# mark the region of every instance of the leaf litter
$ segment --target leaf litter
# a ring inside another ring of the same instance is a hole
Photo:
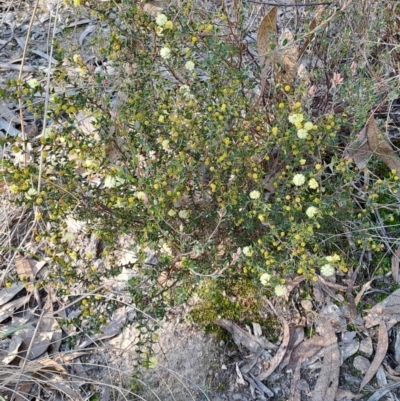
[[[260,334],[257,327],[252,334],[232,322],[221,319],[218,323],[230,332],[238,346],[243,346],[255,354],[255,366],[264,350],[277,353],[269,360],[269,367],[258,373],[258,377],[252,373],[253,365],[246,373],[237,365],[238,375],[271,399],[274,395],[260,380],[267,380],[273,372],[286,368],[296,370],[299,375],[303,361],[323,351],[323,361],[316,385],[311,395],[315,401],[334,399],[336,391],[336,400],[361,397],[338,387],[338,379],[340,364],[340,355],[337,335],[330,321],[323,316],[317,316],[316,320],[321,334],[305,339],[303,326],[293,326],[283,319],[283,339],[279,345],[272,344]],[[384,301],[376,305],[368,312],[366,318],[366,328],[380,324],[376,354],[363,379],[360,389],[364,388],[381,367],[388,348],[388,335],[387,330],[400,321],[400,293],[395,291]],[[54,359],[43,357],[36,361],[27,361],[25,373],[50,371],[63,374],[67,371],[63,366],[62,355],[59,351],[61,341],[59,337],[60,329],[52,309],[49,309],[49,316],[34,324],[39,324],[38,337],[41,347],[34,343],[28,359],[42,354],[44,348],[50,349],[50,342],[54,344],[52,352],[57,356],[60,364]],[[389,167],[400,172],[400,163],[387,138],[381,134],[373,117],[352,149],[352,156],[357,166],[364,168],[371,157],[377,157]],[[269,39],[277,37],[277,10],[274,6],[265,17],[258,32],[257,43],[261,68],[261,87],[265,89],[269,66],[274,62],[268,55],[271,50]],[[294,77],[295,54],[299,59],[317,30],[316,18],[310,25],[310,34],[300,52],[295,49],[292,32],[286,31],[277,39],[279,43],[284,40],[286,48],[281,56],[282,65],[289,69],[289,81]],[[24,283],[16,283],[9,289],[0,289],[0,301],[2,316],[10,317],[30,300],[30,296],[22,297],[11,300],[24,290]],[[14,344],[10,348],[12,355],[8,363],[20,356],[18,350],[23,341],[22,332],[26,341],[34,341],[31,323],[16,329],[10,327],[7,331],[7,323],[2,333],[11,337]],[[127,310],[120,310],[119,315],[112,321],[109,329],[101,336],[82,342],[79,347],[83,348],[96,341],[107,339],[119,331],[126,315]],[[27,263],[16,260],[15,270],[19,276],[35,277],[33,260],[25,259]],[[54,375],[48,382],[70,397],[80,398],[70,385],[60,382],[60,377]],[[400,383],[393,383],[377,391],[368,401],[376,401],[395,388],[399,387]],[[346,293],[347,287],[327,282],[320,276],[320,285]],[[356,306],[371,285],[372,280],[361,289],[355,301]],[[398,281],[398,259],[392,259],[392,269],[394,280]],[[293,281],[291,288],[288,284],[289,293],[303,280]],[[69,353],[71,358],[78,358],[83,354]],[[163,9],[152,9],[151,12],[157,15]],[[85,36],[91,33],[90,28],[82,36],[82,43]],[[280,79],[278,69],[275,73],[278,80]],[[53,333],[54,337],[48,337],[48,333]],[[351,3],[349,0],[344,7]]]

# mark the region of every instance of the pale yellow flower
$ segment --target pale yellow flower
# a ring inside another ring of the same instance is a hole
[[[148,198],[145,192],[141,191],[139,191],[134,194],[134,196],[138,199],[144,201],[146,203],[148,203]]]
[[[186,210],[181,210],[180,212],[179,210],[178,216],[183,219],[187,219],[189,216],[189,212]]]
[[[318,209],[316,207],[312,206],[308,207],[306,211],[306,215],[310,218],[312,218],[318,213]]]
[[[304,125],[304,129],[307,131],[308,131],[312,130],[314,126],[313,123],[308,121],[308,123],[307,121]]]
[[[307,137],[308,133],[306,129],[302,128],[297,131],[297,135],[299,139],[305,139]]]
[[[37,88],[35,87],[39,86],[39,81],[36,79],[34,78],[29,80],[28,79],[27,84],[32,88]]]
[[[173,22],[171,21],[167,21],[164,26],[165,29],[173,29]]]
[[[10,191],[13,193],[18,193],[19,191],[19,187],[16,185],[14,184],[10,186]]]
[[[73,57],[73,61],[76,63],[81,63],[83,61],[81,56],[79,54],[75,54]]]
[[[335,254],[331,256],[327,256],[326,259],[329,262],[337,262],[341,260],[339,259],[341,259],[339,255]]]
[[[285,296],[287,294],[287,290],[286,286],[282,285],[277,285],[274,290],[275,294],[278,296]]]
[[[156,24],[159,26],[163,26],[167,23],[168,19],[168,17],[164,14],[160,13],[156,18]]]
[[[170,58],[171,56],[171,50],[169,48],[165,47],[163,47],[160,51],[160,55],[164,60],[165,58],[165,60]]]
[[[293,181],[294,185],[299,186],[303,185],[304,184],[306,179],[304,175],[302,174],[297,174],[293,177]]]
[[[185,64],[185,69],[189,71],[193,71],[195,67],[195,66],[194,62],[189,60],[189,62],[188,60]]]
[[[253,191],[249,194],[250,198],[255,200],[260,198],[261,195],[259,191],[255,190]]]
[[[303,114],[299,113],[300,114],[293,114],[289,116],[289,122],[297,126],[297,125],[302,123],[304,119],[304,118]]]
[[[317,181],[313,178],[311,179],[310,179],[308,184],[311,189],[317,189],[319,185]]]
[[[248,247],[244,247],[242,250],[242,252],[245,256],[250,257],[253,255],[253,252],[250,247],[246,246]]]
[[[268,284],[271,278],[271,275],[267,273],[263,273],[260,277],[260,281],[263,286],[264,284],[264,286]]]
[[[335,271],[334,267],[330,264],[326,264],[322,266],[321,266],[320,270],[322,275],[327,276],[325,277],[329,277],[333,275],[334,275]]]

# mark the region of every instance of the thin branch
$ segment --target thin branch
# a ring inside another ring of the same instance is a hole
[[[328,5],[337,4],[333,2],[309,3],[307,4],[305,4],[292,3],[286,4],[278,3],[264,2],[252,0],[248,0],[248,2],[263,5],[273,6],[282,7],[304,7],[313,6]]]

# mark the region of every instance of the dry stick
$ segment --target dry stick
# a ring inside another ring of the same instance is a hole
[[[50,83],[50,73],[52,65],[51,61],[53,53],[53,43],[56,33],[56,29],[58,17],[60,2],[57,2],[57,6],[56,10],[54,23],[53,27],[52,38],[50,47],[50,51],[48,63],[47,80],[46,85],[45,98],[45,102],[43,120],[43,124],[42,133],[44,133],[46,129],[48,110],[49,97]],[[43,167],[43,156],[44,146],[42,146],[40,157],[40,162],[38,176],[38,182],[37,193],[40,193],[41,187]],[[39,211],[38,206],[35,211]],[[36,216],[35,219],[36,221]]]
[[[293,3],[285,4],[279,3],[261,2],[252,0],[248,0],[248,2],[258,4],[271,6],[284,7],[306,7],[310,6],[329,5],[336,4],[338,3],[331,2],[313,3],[303,4]]]
[[[43,309],[38,322],[37,326],[36,326],[31,340],[27,351],[26,358],[24,358],[23,363],[19,372],[18,373],[18,378],[16,384],[16,391],[12,396],[11,401],[13,401],[15,398],[17,391],[19,383],[19,380],[22,376],[27,363],[29,354],[31,351],[35,337],[36,337],[40,324],[40,323],[43,318],[45,311],[44,309]]]
[[[39,0],[36,0],[34,8],[30,22],[28,28],[26,40],[24,46],[22,57],[21,66],[19,73],[17,82],[21,82],[22,78],[23,68],[25,61],[30,37],[34,19],[36,15],[37,9],[39,4]],[[25,128],[23,122],[24,121],[23,110],[22,99],[20,95],[18,99],[19,105],[21,125],[21,130],[23,145],[23,160],[24,168],[26,165],[26,141]]]

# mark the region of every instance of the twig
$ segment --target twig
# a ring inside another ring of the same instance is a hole
[[[35,72],[36,70],[36,68],[31,66],[16,64],[6,63],[0,63],[0,70],[16,70],[24,72]]]
[[[288,4],[276,3],[265,2],[250,0],[248,0],[248,2],[258,4],[271,6],[284,7],[304,7],[313,6],[328,5],[337,4],[333,2],[309,3],[307,4],[290,3]]]

